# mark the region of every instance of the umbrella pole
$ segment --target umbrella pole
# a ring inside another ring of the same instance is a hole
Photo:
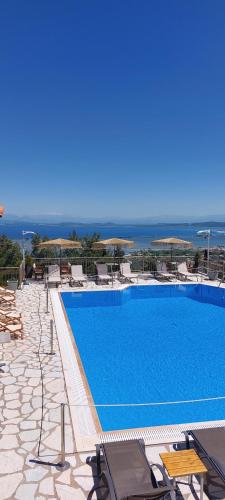
[[[172,262],[172,244],[171,246],[171,264]]]

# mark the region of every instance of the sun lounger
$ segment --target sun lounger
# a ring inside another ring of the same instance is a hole
[[[173,280],[175,277],[175,275],[169,272],[168,271],[167,267],[166,262],[159,262],[159,260],[156,264],[156,269],[157,269],[156,273],[156,277],[161,278],[167,280]]]
[[[139,440],[129,440],[96,445],[97,465],[98,478],[102,480],[109,492],[111,500],[125,500],[145,499],[152,500],[168,498],[175,499],[175,494],[174,489],[169,480],[162,466],[157,464],[150,465],[146,457],[144,449],[144,443]],[[156,466],[160,471],[163,479],[163,486],[159,485],[155,477],[153,470]]]
[[[122,278],[127,280],[128,282],[132,282],[132,280],[136,278],[138,282],[138,277],[139,275],[140,274],[131,272],[130,263],[121,263],[120,266],[120,271]]]
[[[10,304],[5,304],[3,307],[1,303],[0,308],[0,315],[14,314],[12,315],[16,314],[16,311],[15,306],[14,306]]]
[[[218,279],[218,273],[219,275],[218,271],[213,270],[209,270],[208,273],[209,274],[205,277],[209,277],[207,278],[212,281],[217,281]]]
[[[19,323],[21,320],[21,314],[17,313],[13,313],[13,315],[7,314],[8,315],[3,314],[5,315],[0,314],[0,323],[8,324]]]
[[[35,279],[36,280],[45,278],[44,277],[44,266],[38,265],[34,265],[33,268],[33,272]]]
[[[15,296],[9,293],[0,293],[0,305],[6,306],[8,303],[8,305],[10,304],[14,304],[15,302]]]
[[[185,432],[187,448],[191,447],[190,446],[189,436],[193,437],[193,444],[201,458],[206,461],[217,474],[224,484],[223,483],[223,488],[225,491],[225,427],[219,427],[217,428],[209,428],[194,430],[192,430]],[[215,498],[223,498],[219,496]]]
[[[8,312],[15,310],[16,307],[15,302],[16,301],[4,302],[2,301],[0,296],[0,310],[2,310],[5,312],[3,313]]]
[[[60,272],[61,276],[66,276],[70,274],[71,265],[69,264],[62,264],[60,267]]]
[[[0,287],[0,295],[1,293],[6,294],[4,293],[9,294],[10,294],[14,296],[15,296],[15,290],[11,290],[3,287]]]
[[[22,340],[23,336],[23,326],[21,322],[17,324],[6,324],[4,325],[0,323],[0,332],[8,331],[14,338],[20,337]]]
[[[189,278],[196,278],[198,282],[199,277],[200,278],[202,278],[202,276],[200,274],[196,273],[192,273],[188,271],[186,261],[182,262],[183,263],[178,264],[177,273],[179,278],[183,278],[186,280]]]
[[[83,285],[83,283],[87,283],[87,275],[84,274],[83,271],[82,265],[72,265],[71,268],[71,272],[70,283],[71,287],[73,284],[78,284]]]
[[[2,345],[6,343],[9,343],[11,341],[11,337],[9,332],[7,332],[4,330],[0,331],[0,344],[2,344]],[[6,363],[2,362],[0,364],[0,372],[3,373],[4,373],[4,370],[2,368],[6,366]]]
[[[48,266],[48,271],[47,280],[48,284],[55,284],[57,288],[61,282],[60,269],[58,265],[52,265]]]
[[[110,283],[108,282],[112,280],[112,277],[108,274],[107,265],[105,264],[96,263],[97,275],[97,281],[99,282],[103,282]]]

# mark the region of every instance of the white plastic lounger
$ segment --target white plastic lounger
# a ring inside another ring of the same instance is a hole
[[[139,275],[140,274],[131,272],[130,265],[130,263],[124,263],[120,264],[120,270],[122,278],[124,278],[130,281],[131,281],[136,278],[138,280]]]
[[[200,274],[196,273],[192,273],[188,271],[186,261],[183,262],[179,264],[178,265],[177,272],[178,270],[178,277],[183,277],[187,280],[189,278],[196,278],[198,282],[199,277],[200,278],[202,279],[202,276]]]
[[[73,283],[78,284],[83,284],[84,282],[87,283],[87,275],[84,274],[83,271],[82,265],[72,265],[71,268],[71,273],[70,284],[72,285]]]
[[[156,275],[158,275],[158,277],[161,277],[167,280],[174,279],[175,279],[175,275],[169,272],[168,272],[166,263],[165,261],[161,262],[158,261],[156,264],[156,266],[157,270]]]
[[[108,282],[112,279],[110,275],[108,274],[107,265],[105,264],[96,263],[97,275],[97,281],[100,282],[105,282],[110,283]]]
[[[58,265],[52,265],[48,266],[48,274],[46,278],[47,278],[47,282],[50,284],[54,284],[58,287],[59,283],[60,285],[61,283],[60,269]]]

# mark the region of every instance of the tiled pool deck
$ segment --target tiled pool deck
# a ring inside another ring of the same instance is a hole
[[[67,402],[67,396],[63,371],[56,333],[54,331],[54,356],[48,355],[50,348],[50,320],[52,316],[51,303],[49,307],[50,312],[46,315],[46,294],[43,283],[31,283],[17,293],[17,309],[22,313],[25,335],[23,340],[13,340],[8,344],[0,347],[1,357],[6,364],[4,372],[0,373],[1,381],[0,418],[1,422],[0,451],[0,499],[36,500],[49,499],[78,500],[96,498],[95,492],[90,495],[93,484],[92,469],[86,462],[87,457],[94,455],[94,450],[80,453],[76,451],[76,436],[74,436],[70,413],[66,406],[66,459],[70,464],[70,468],[63,472],[50,463],[57,464],[60,460],[60,403]],[[180,497],[188,500],[199,497],[199,483],[194,479],[192,488],[187,484],[179,483]],[[147,447],[147,454],[150,462],[159,462],[159,452],[167,451],[171,448],[170,444]],[[43,419],[42,431],[40,427],[42,415]],[[41,463],[32,462],[33,459]]]

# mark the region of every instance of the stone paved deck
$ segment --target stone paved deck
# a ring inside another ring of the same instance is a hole
[[[1,423],[0,432],[0,499],[36,500],[53,499],[72,500],[95,499],[95,493],[88,497],[93,484],[92,469],[86,462],[87,457],[92,453],[77,453],[71,422],[69,410],[66,411],[66,450],[70,468],[63,473],[47,463],[58,463],[60,459],[60,402],[66,402],[66,391],[60,355],[56,335],[54,341],[55,356],[48,355],[50,347],[50,320],[53,316],[50,305],[50,313],[46,315],[46,294],[42,283],[33,283],[17,292],[17,308],[22,314],[25,334],[23,340],[14,340],[10,343],[0,347],[1,358],[7,364],[0,376],[0,419]],[[147,453],[150,461],[159,462],[159,451],[167,451],[171,448],[167,445],[148,448]],[[180,484],[180,498],[187,500],[196,499],[196,494],[192,494],[189,485]],[[194,479],[193,488],[199,494],[199,483]],[[43,415],[43,424],[41,430],[40,423]],[[43,463],[36,463],[31,460],[38,460]]]

